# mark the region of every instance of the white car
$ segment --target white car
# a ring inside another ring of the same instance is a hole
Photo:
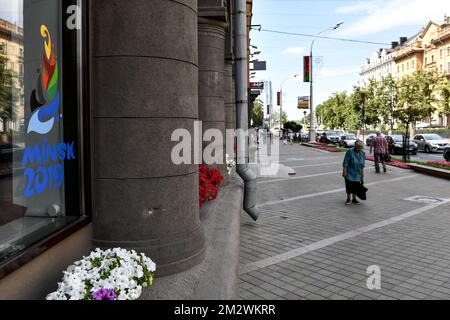
[[[446,147],[450,146],[450,144],[440,136],[437,134],[420,134],[415,136],[413,140],[418,146],[418,150],[420,150],[426,152],[443,152]]]
[[[357,141],[357,138],[355,134],[353,134],[349,133],[351,134],[345,134],[341,135],[339,142],[339,146],[346,148],[351,148],[355,146],[355,142]]]

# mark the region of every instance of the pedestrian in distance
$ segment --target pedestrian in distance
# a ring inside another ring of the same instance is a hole
[[[286,146],[288,143],[288,134],[287,132],[283,132],[283,142]]]
[[[345,205],[360,204],[356,197],[359,192],[363,186],[364,181],[365,153],[363,150],[364,148],[364,143],[358,139],[355,143],[355,147],[347,151],[343,163],[343,176],[345,180],[346,191],[347,195],[347,199]]]
[[[370,147],[370,153],[371,155],[373,151],[374,156],[375,168],[376,173],[380,173],[380,161],[381,163],[383,168],[383,172],[386,173],[387,169],[386,168],[385,157],[388,152],[388,144],[386,139],[381,134],[381,132],[377,132],[375,137],[374,137]]]

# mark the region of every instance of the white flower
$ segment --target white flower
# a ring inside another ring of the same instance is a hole
[[[83,299],[88,295],[100,289],[112,289],[119,293],[118,300],[133,300],[138,299],[142,292],[142,287],[138,284],[138,280],[142,281],[144,274],[144,267],[153,272],[157,269],[154,262],[143,254],[139,254],[133,250],[129,251],[125,249],[118,248],[103,250],[97,248],[95,251],[91,252],[89,256],[83,258],[67,268],[63,273],[63,278],[62,282],[58,283],[58,290],[47,295],[46,299],[51,300],[78,300]],[[94,267],[90,261],[95,260],[100,261],[100,267]],[[91,286],[88,293],[87,289],[88,282]],[[107,279],[100,279],[106,275]]]

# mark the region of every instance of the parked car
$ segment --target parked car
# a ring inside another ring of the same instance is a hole
[[[322,132],[321,138],[320,136],[319,142],[323,143],[332,144],[339,144],[340,137],[339,136],[336,132],[332,131],[327,131],[323,133]]]
[[[443,152],[446,147],[450,146],[450,144],[437,134],[420,134],[415,136],[413,140],[418,146],[419,151],[430,152]]]
[[[315,131],[316,135],[316,141],[319,141],[321,137],[324,132],[322,131]]]
[[[402,135],[389,135],[391,136],[386,136],[386,139],[388,143],[388,147],[389,153],[394,154],[392,155],[399,154],[403,154],[404,143],[404,136]],[[407,151],[407,153],[411,154],[416,155],[418,151],[418,145],[413,141],[409,141],[409,147]]]
[[[375,134],[369,134],[366,139],[366,145],[370,147],[371,146],[373,137],[377,135]]]
[[[357,140],[357,138],[355,134],[343,134],[340,139],[339,141],[339,145],[340,147],[349,148],[354,147]]]
[[[309,137],[309,133],[307,132],[302,132],[304,131],[300,132],[300,137],[302,142],[308,142]]]
[[[446,161],[450,161],[450,147],[448,147],[444,149],[443,156]]]

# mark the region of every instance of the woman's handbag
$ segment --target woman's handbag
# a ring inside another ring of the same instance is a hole
[[[384,162],[391,162],[392,158],[391,157],[388,153],[385,153],[383,157],[384,157]]]
[[[363,185],[365,184],[361,181],[357,190],[356,195],[359,199],[363,200],[367,200],[367,193],[368,189]]]

